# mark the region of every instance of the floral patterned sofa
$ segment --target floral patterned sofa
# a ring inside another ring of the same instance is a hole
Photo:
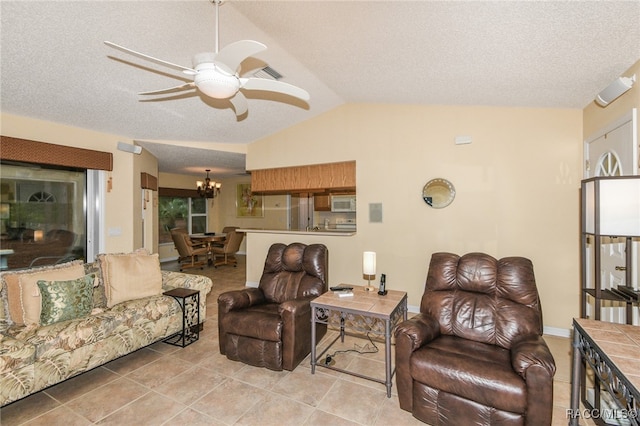
[[[102,254],[93,264],[75,261],[59,265],[0,273],[0,407],[165,338],[181,330],[182,324],[182,312],[178,302],[171,297],[162,295],[164,291],[180,287],[200,290],[200,322],[206,318],[206,295],[211,291],[212,283],[208,277],[161,270],[157,254],[150,255],[145,250],[127,254]]]

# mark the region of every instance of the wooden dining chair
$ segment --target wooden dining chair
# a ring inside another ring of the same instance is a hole
[[[208,259],[210,252],[208,246],[199,246],[195,245],[187,233],[175,229],[170,231],[175,247],[178,252],[179,258],[180,272],[187,268],[199,267],[202,269]]]
[[[235,267],[237,266],[237,262],[235,255],[239,249],[245,234],[243,232],[231,231],[226,236],[223,247],[212,247],[211,251],[214,267],[231,264]],[[217,261],[216,258],[223,258]]]

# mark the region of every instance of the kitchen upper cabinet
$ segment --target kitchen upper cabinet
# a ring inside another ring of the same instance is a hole
[[[329,194],[318,194],[314,195],[314,210],[317,211],[331,211],[331,207],[330,196]]]
[[[354,196],[356,195],[355,191],[345,190],[337,190],[330,193],[324,193],[314,194],[314,211],[332,211],[331,200],[331,196],[341,196],[339,195],[348,196]]]
[[[251,171],[251,190],[256,193],[293,192],[322,192],[335,189],[355,191],[356,185],[355,161],[344,162],[266,169],[255,170]]]

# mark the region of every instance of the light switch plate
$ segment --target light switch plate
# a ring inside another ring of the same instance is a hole
[[[472,137],[470,136],[456,136],[455,139],[455,143],[456,145],[471,144],[472,142]]]

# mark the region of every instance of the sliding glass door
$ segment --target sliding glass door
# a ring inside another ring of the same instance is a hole
[[[0,269],[13,269],[53,264],[76,258],[87,259],[87,224],[85,203],[87,198],[87,170],[57,168],[39,165],[3,163],[0,169]]]

